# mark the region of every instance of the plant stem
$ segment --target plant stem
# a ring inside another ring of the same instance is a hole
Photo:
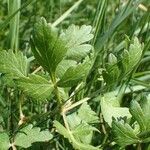
[[[140,142],[137,146],[137,150],[142,150]]]
[[[25,117],[22,110],[22,104],[24,97],[23,93],[21,93],[19,101],[19,109],[20,119],[18,123],[19,126],[23,124],[24,122]]]
[[[9,38],[10,40],[9,47],[15,51],[16,53],[18,50],[19,34],[19,24],[20,16],[20,12],[18,12],[13,18],[10,22]],[[20,8],[21,4],[21,0],[9,0],[8,3],[8,11],[10,17],[15,11],[16,11]]]
[[[67,107],[62,110],[65,112],[67,112],[72,109],[76,107],[89,100],[91,99],[87,97],[88,98],[85,98],[75,103],[70,106]]]
[[[55,93],[57,100],[60,106],[61,106],[62,102],[59,92],[57,85],[56,78],[56,77],[55,73],[54,73],[51,78],[52,81],[54,85]]]

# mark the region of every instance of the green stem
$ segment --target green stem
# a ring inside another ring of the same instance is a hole
[[[137,146],[137,150],[142,150],[140,142]]]
[[[56,97],[58,102],[61,107],[62,103],[62,102],[59,92],[56,80],[56,77],[55,72],[51,77],[51,79],[54,85],[54,87],[55,91],[54,89]]]

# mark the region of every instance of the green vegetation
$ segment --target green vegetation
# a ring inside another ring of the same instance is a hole
[[[150,150],[150,46],[150,15],[149,11],[150,5],[149,0],[128,0],[124,1],[117,0],[113,1],[105,0],[37,0],[4,0],[0,2],[0,107],[0,150],[20,150],[24,149],[33,150],[128,150]]]

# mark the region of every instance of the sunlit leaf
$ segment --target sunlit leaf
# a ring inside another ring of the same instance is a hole
[[[32,123],[31,125],[30,123],[29,125],[21,129],[16,135],[14,139],[14,144],[17,146],[24,147],[22,148],[27,148],[31,146],[33,144],[31,143],[40,142],[46,142],[52,139],[53,136],[52,135],[48,130],[40,131],[40,128],[38,127],[33,127]]]

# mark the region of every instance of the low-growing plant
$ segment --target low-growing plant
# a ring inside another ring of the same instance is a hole
[[[132,35],[124,35],[124,39],[118,39],[115,43],[115,30],[118,30],[118,37],[122,29],[118,29],[119,27],[125,29],[121,24],[141,5],[140,0],[133,5],[130,1],[119,11],[109,28],[105,30],[105,24],[108,1],[99,1],[93,28],[91,25],[76,25],[72,24],[65,28],[56,28],[57,23],[48,23],[44,17],[37,20],[33,27],[30,39],[30,43],[31,57],[24,52],[18,50],[18,34],[15,43],[11,40],[11,45],[17,45],[8,50],[1,50],[0,55],[0,109],[0,150],[17,149],[61,149],[65,150],[69,149],[86,150],[104,150],[110,149],[114,150],[125,149],[150,150],[150,97],[149,90],[150,84],[145,82],[149,82],[149,67],[146,67],[142,70],[144,64],[148,64],[149,56],[150,39],[147,35],[149,30],[149,21],[146,29],[141,25],[139,31],[135,28]],[[10,34],[13,33],[13,28],[17,27],[17,34],[18,32],[18,25],[12,24]],[[139,38],[137,32],[145,34]],[[79,5],[82,1],[80,1],[73,6]],[[65,14],[58,22],[63,20]]]

